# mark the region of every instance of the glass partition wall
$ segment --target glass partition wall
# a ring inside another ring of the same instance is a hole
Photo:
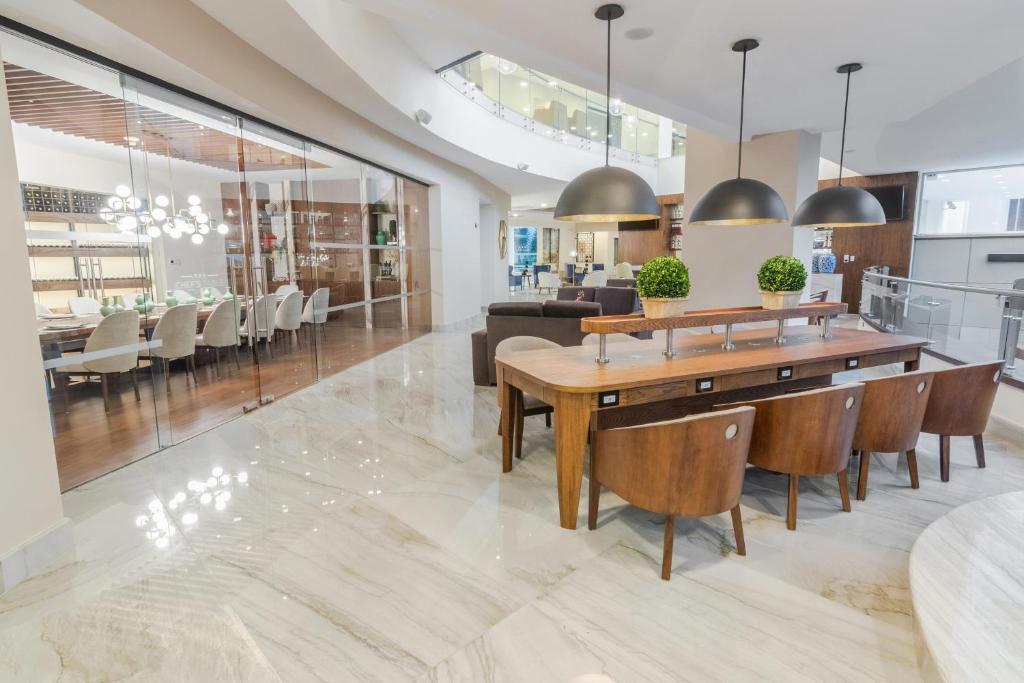
[[[66,489],[194,435],[411,339],[431,324],[427,187],[312,142],[183,95],[7,33],[0,34],[25,215],[25,227],[62,489]]]

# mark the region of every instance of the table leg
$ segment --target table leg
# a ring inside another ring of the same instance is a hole
[[[560,522],[562,527],[568,529],[576,529],[580,494],[582,485],[583,465],[590,418],[590,394],[558,393],[555,399],[554,406],[557,482]]]
[[[500,418],[500,425],[502,441],[502,471],[506,473],[511,471],[512,465],[513,429],[514,407],[516,403],[516,393],[518,389],[505,381],[504,377],[500,377],[498,388],[501,399]]]
[[[904,372],[912,372],[918,370],[920,365],[920,354],[915,360],[905,361],[904,364]]]

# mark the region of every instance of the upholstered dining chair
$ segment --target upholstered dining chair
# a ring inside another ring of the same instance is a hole
[[[198,303],[180,304],[168,308],[158,320],[151,337],[151,344],[147,355],[152,359],[160,359],[165,380],[165,392],[170,390],[169,362],[173,360],[184,359],[186,364],[186,385],[190,373],[194,384],[198,386],[195,369],[195,353],[197,337],[197,323]]]
[[[594,270],[584,276],[582,281],[581,286],[586,287],[602,287],[607,286],[608,277],[607,272],[600,270]]]
[[[138,351],[137,347],[105,357],[95,358],[55,368],[53,372],[64,398],[64,410],[68,411],[69,378],[73,376],[91,376],[96,375],[100,376],[105,412],[110,413],[108,378],[126,372],[130,373],[136,400],[141,401],[137,381]],[[139,336],[139,313],[133,310],[126,310],[110,314],[101,320],[88,338],[83,351],[84,355],[137,345]]]
[[[515,458],[522,459],[522,446],[524,418],[528,416],[544,414],[546,426],[550,427],[553,407],[532,396],[524,396],[522,392],[517,390],[514,405],[509,407],[512,412],[513,439]],[[563,348],[558,343],[543,338],[528,336],[513,336],[505,339],[498,343],[495,350],[495,358],[500,359],[502,355],[523,351]],[[509,469],[512,463],[508,463]]]
[[[96,299],[88,297],[72,297],[68,299],[68,307],[70,312],[77,315],[94,315],[99,313],[101,305]]]
[[[244,325],[240,327],[240,335],[246,338],[251,346],[261,340],[266,339],[268,354],[273,357],[272,345],[275,329],[276,316],[275,295],[262,295],[257,297],[248,311]]]
[[[275,317],[275,331],[281,331],[290,332],[293,343],[298,343],[298,332],[302,323],[302,299],[303,295],[301,291],[294,291],[287,294],[280,302],[277,307]]]
[[[295,292],[299,292],[299,287],[293,283],[288,283],[280,286],[275,290],[275,294],[279,297],[284,297]]]
[[[557,273],[542,271],[537,274],[538,282],[538,289],[557,290],[561,285],[561,279]]]
[[[921,427],[922,432],[939,435],[940,455],[940,477],[943,482],[948,482],[950,473],[950,436],[973,436],[977,467],[985,468],[983,436],[995,398],[1004,361],[992,361],[965,365],[935,372],[932,389]]]
[[[765,470],[788,475],[787,529],[796,529],[798,489],[801,476],[837,475],[843,512],[850,512],[847,470],[855,430],[864,392],[864,384],[850,383],[743,403],[757,409],[749,455],[750,464]]]
[[[617,279],[635,279],[635,275],[632,269],[632,265],[627,262],[622,262],[614,266],[613,273],[613,277]]]
[[[240,369],[238,346],[240,342],[241,307],[236,299],[218,302],[204,324],[202,333],[196,334],[195,341],[196,346],[211,349],[214,354],[216,374],[220,376],[220,350],[226,348],[232,348],[237,370]]]
[[[860,463],[856,497],[860,500],[866,500],[868,477],[871,458],[874,453],[906,453],[911,485],[914,489],[919,488],[916,447],[933,382],[934,372],[920,371],[876,379],[863,381],[865,388],[852,445],[853,451],[859,453]]]
[[[746,555],[739,503],[755,419],[755,409],[746,405],[727,410],[647,425],[593,431],[591,437],[588,514],[588,529],[596,529],[601,487],[605,486],[631,504],[666,516],[661,578],[669,581],[671,574],[675,516],[702,517],[731,511],[738,555]]]
[[[323,287],[315,290],[307,300],[302,312],[301,323],[306,326],[306,330],[311,333],[315,337],[318,332],[324,335],[326,341],[326,329],[325,324],[327,320],[330,294],[330,288]]]

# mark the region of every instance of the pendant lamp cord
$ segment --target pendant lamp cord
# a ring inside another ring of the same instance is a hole
[[[743,53],[741,87],[740,118],[739,125],[738,159],[737,164],[737,178],[741,177],[743,142],[744,109],[745,97],[745,84],[747,60],[747,55],[748,49],[744,46]]]
[[[842,178],[845,148],[845,142],[850,86],[850,82],[852,71],[847,71],[847,75],[844,104],[844,111],[841,138],[841,148],[839,170],[838,186],[842,186]]]
[[[609,166],[610,142],[611,138],[610,129],[610,123],[611,115],[610,111],[611,105],[610,93],[611,45],[611,18],[606,19],[607,29],[606,60],[606,110],[605,167]]]

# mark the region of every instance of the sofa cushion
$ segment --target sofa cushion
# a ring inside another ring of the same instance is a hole
[[[539,317],[543,315],[542,306],[540,302],[499,302],[488,305],[488,314],[500,316],[522,316]]]
[[[607,287],[623,287],[636,288],[636,279],[614,278],[610,278],[607,283]]]
[[[544,317],[551,318],[579,318],[597,316],[602,315],[602,306],[596,302],[578,301],[570,301],[548,300],[543,303],[543,311]]]
[[[591,302],[595,301],[595,287],[567,286],[569,287],[559,287],[556,298],[561,301],[584,301]],[[582,292],[582,297],[579,296]]]
[[[600,287],[595,291],[595,302],[600,304],[604,315],[626,315],[634,312],[638,307],[637,290],[632,288],[610,287]]]

